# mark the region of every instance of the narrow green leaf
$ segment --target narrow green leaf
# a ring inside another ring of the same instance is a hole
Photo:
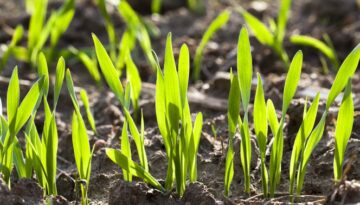
[[[187,98],[187,94],[189,78],[190,62],[189,50],[185,43],[181,47],[179,56],[178,69],[179,79],[180,87],[180,91],[181,103],[183,109],[185,106],[185,102]]]
[[[40,78],[39,80],[34,83],[22,101],[19,107],[17,108],[16,121],[14,132],[15,134],[19,132],[20,129],[25,123],[29,118],[31,114],[36,107],[38,100],[41,96],[44,89],[44,78]]]
[[[279,127],[279,123],[277,117],[276,110],[272,101],[270,100],[272,99],[268,99],[267,102],[267,118],[269,122],[269,125],[273,134],[273,136],[275,136],[277,131]]]
[[[228,119],[229,139],[229,140],[233,140],[234,134],[235,136],[236,129],[238,122],[238,118],[240,111],[240,88],[238,78],[231,73],[231,85],[228,100],[228,114],[227,112]]]
[[[244,26],[240,32],[237,51],[238,51],[237,56],[237,65],[239,80],[241,95],[244,111],[246,116],[247,115],[249,102],[250,102],[251,85],[252,79],[252,60],[250,44],[247,30]]]
[[[78,101],[75,93],[73,81],[71,75],[71,73],[69,69],[67,69],[66,74],[66,82],[70,97],[73,103],[74,108],[76,112],[80,114],[80,109]]]
[[[190,143],[190,148],[189,153],[190,159],[189,166],[191,167],[190,176],[190,182],[195,182],[197,179],[197,154],[200,140],[201,136],[201,132],[203,123],[203,118],[202,113],[198,113],[195,120],[193,132],[192,137]]]
[[[128,126],[126,120],[125,120],[123,125],[121,137],[121,151],[128,159],[132,159],[131,149],[129,140],[128,135],[128,130],[127,132]],[[123,169],[123,176],[125,181],[129,181],[130,182],[132,181],[132,177],[131,173],[126,170],[130,170],[130,166],[129,166],[125,169]]]
[[[114,162],[120,166],[121,168],[125,169],[133,175],[142,179],[161,191],[165,191],[165,190],[157,180],[147,171],[126,156],[121,152],[119,150],[111,149],[107,148],[106,151],[107,156]]]
[[[100,65],[101,70],[109,87],[114,93],[122,105],[124,103],[123,88],[121,82],[119,78],[119,74],[115,68],[110,57],[108,55],[105,49],[95,34],[92,34],[93,42],[94,40],[95,49],[98,61]]]
[[[94,133],[97,134],[96,128],[95,121],[90,108],[88,96],[85,90],[83,88],[80,92],[80,96],[84,106],[86,113],[87,118],[92,130],[93,130]]]
[[[53,101],[54,105],[53,110],[57,109],[56,108],[62,86],[65,74],[65,62],[63,58],[61,57],[60,57],[57,64],[56,71],[55,83],[54,90],[54,99]]]
[[[354,107],[351,90],[351,80],[349,80],[342,100],[338,114],[335,133],[335,145],[334,168],[334,179],[337,181],[342,178],[342,170],[344,158],[345,153],[348,142],[351,135],[353,126],[354,118]]]
[[[145,149],[144,142],[141,138],[141,136],[136,126],[136,125],[129,112],[127,109],[124,109],[126,120],[128,123],[129,129],[134,139],[138,154],[140,161],[141,166],[147,171],[148,171],[148,163],[146,154]]]
[[[139,74],[138,69],[132,59],[130,54],[129,54],[126,61],[126,65],[127,77],[130,82],[131,88],[131,98],[134,109],[136,112],[138,109],[138,102],[141,92],[141,79]]]
[[[267,137],[268,130],[267,117],[267,111],[264,94],[262,81],[261,78],[260,74],[258,72],[257,77],[257,86],[254,103],[254,126],[257,139],[259,145],[260,153],[264,155],[266,151]]]
[[[12,73],[12,75],[10,79],[8,88],[7,93],[7,110],[8,122],[11,122],[15,117],[17,112],[18,104],[19,106],[20,94],[20,88],[18,74],[18,69],[19,68],[15,67]]]
[[[295,94],[297,88],[298,82],[300,78],[302,66],[303,59],[303,55],[301,51],[298,51],[295,55],[290,65],[286,79],[284,89],[283,99],[282,112],[282,118],[284,118],[289,105],[290,105],[292,99]]]
[[[326,109],[328,110],[338,95],[342,92],[346,85],[349,79],[355,72],[357,67],[358,67],[360,56],[360,44],[358,44],[346,58],[341,65],[330,90],[326,103]]]
[[[307,137],[308,138],[312,131],[315,123],[318,107],[320,96],[319,92],[315,98],[309,109],[310,110],[306,110],[306,105],[304,108],[304,114],[302,123],[297,133],[293,147],[291,157],[289,170],[290,180],[290,193],[292,196],[294,189],[295,177],[296,173],[296,169],[299,165],[300,155],[304,148]]]
[[[274,36],[267,26],[254,16],[248,12],[243,9],[240,9],[240,13],[243,15],[244,19],[251,30],[254,34],[258,41],[259,41],[263,44],[270,46],[273,46],[274,42]]]

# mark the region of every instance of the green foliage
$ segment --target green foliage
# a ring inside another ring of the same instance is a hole
[[[145,26],[141,19],[137,14],[126,1],[121,1],[118,5],[118,10],[120,14],[125,22],[127,26],[128,31],[130,32],[132,36],[133,36],[137,38],[140,45],[143,50],[146,57],[149,63],[154,70],[155,71],[156,66],[156,62],[152,54],[152,50],[150,38]]]
[[[55,82],[53,94],[54,94],[53,98],[54,100],[53,109],[51,110],[47,100],[49,85],[49,76],[46,58],[41,52],[39,58],[38,74],[45,79],[44,88],[43,86],[44,94],[43,100],[45,119],[41,135],[40,136],[35,126],[34,119],[36,114],[36,110],[34,110],[30,119],[26,127],[25,134],[26,143],[25,162],[24,168],[31,174],[34,169],[39,183],[44,189],[44,193],[47,195],[57,195],[56,181],[58,138],[57,127],[55,117],[56,108],[63,82],[65,70],[65,63],[63,58],[59,59],[56,70]],[[41,102],[38,100],[37,105]],[[22,157],[20,161],[23,161]]]
[[[21,39],[24,32],[22,26],[17,26],[13,36],[13,38],[6,50],[4,57],[1,61],[0,70],[1,71],[5,65],[10,55],[12,55],[17,59],[21,61],[30,62],[32,66],[36,65],[39,53],[44,50],[44,46],[48,40],[50,43],[50,48],[47,49],[47,55],[51,60],[54,55],[55,49],[61,36],[65,33],[71,22],[75,12],[75,0],[66,0],[62,6],[57,10],[52,12],[47,20],[46,18],[48,5],[48,0],[35,0],[31,1],[26,1],[27,10],[31,15],[28,30],[27,46],[15,46]]]
[[[95,121],[90,108],[88,97],[86,90],[82,89],[80,92],[80,97],[86,112],[86,115],[91,128],[95,135],[96,134],[97,134],[96,128]]]
[[[291,63],[285,82],[283,97],[282,113],[278,129],[274,133],[274,125],[271,126],[272,133],[274,137],[273,140],[273,144],[271,150],[269,169],[269,186],[270,196],[273,197],[275,193],[277,187],[280,181],[281,173],[281,161],[282,163],[284,141],[283,136],[283,128],[285,117],[287,110],[296,91],[297,86],[299,81],[302,67],[303,56],[301,51],[298,51],[295,55]],[[271,122],[269,124],[275,124],[277,123]]]
[[[237,51],[237,62],[238,74],[240,89],[243,111],[244,109],[244,114],[242,122],[239,127],[241,136],[240,153],[241,164],[244,177],[245,192],[250,193],[250,174],[251,152],[251,146],[249,126],[248,119],[248,108],[250,101],[251,86],[252,76],[252,61],[250,45],[249,40],[248,33],[246,28],[242,28],[240,32]]]
[[[55,48],[61,35],[66,31],[70,24],[75,12],[75,0],[69,0],[65,1],[61,8],[54,12],[52,12],[48,20],[46,21],[47,0],[36,0],[35,7],[31,17],[28,32],[29,32],[27,48],[28,50],[28,57],[27,61],[35,65],[38,53],[42,50],[47,40],[50,38],[50,48],[49,55],[51,59],[53,56],[54,48]]]
[[[350,79],[345,90],[341,105],[339,111],[336,126],[335,136],[335,140],[334,173],[334,179],[337,181],[341,180],[342,176],[342,170],[344,158],[346,147],[352,132],[353,123],[354,119],[354,106],[351,91],[351,81]]]
[[[124,98],[123,87],[119,78],[119,74],[117,70],[115,68],[113,64],[111,59],[107,53],[106,50],[94,33],[92,36],[94,43],[97,58],[102,72],[104,76],[105,80],[110,88],[114,93],[117,98],[120,102],[122,104],[124,104]]]
[[[329,59],[335,68],[336,69],[338,68],[339,64],[336,52],[333,48],[332,45],[328,45],[325,43],[317,39],[310,36],[300,35],[292,35],[290,39],[291,43],[296,44],[312,47],[318,50],[325,56]]]
[[[116,52],[117,36],[116,36],[114,24],[112,22],[110,16],[107,11],[106,8],[106,4],[105,0],[97,0],[96,2],[102,16],[105,21],[105,24],[108,35],[109,40],[110,54],[112,60],[115,60],[116,58]]]
[[[66,81],[68,90],[75,110],[72,116],[72,140],[75,159],[76,164],[79,175],[81,181],[86,183],[80,183],[80,187],[82,195],[82,199],[81,204],[88,204],[88,199],[87,192],[89,184],[90,177],[91,171],[91,164],[92,154],[94,149],[90,150],[89,138],[87,132],[86,126],[81,114],[79,105],[74,89],[73,81],[72,80],[70,70],[67,70],[66,75]]]
[[[106,148],[106,153],[109,158],[132,175],[143,179],[151,185],[158,189],[162,191],[166,191],[165,190],[159,182],[147,171],[141,166],[136,163],[129,158],[121,151],[109,148],[107,150]]]
[[[297,168],[299,165],[299,160],[304,149],[305,143],[312,131],[315,123],[318,107],[320,96],[319,92],[313,101],[313,102],[308,110],[307,109],[307,104],[304,105],[303,119],[302,123],[296,135],[292,151],[290,162],[289,173],[290,177],[290,195],[293,195],[294,190],[295,178]]]
[[[258,72],[257,77],[257,86],[254,103],[254,126],[258,144],[260,152],[261,168],[262,181],[263,193],[266,198],[268,195],[268,173],[265,162],[267,142],[268,125],[267,116],[267,109],[265,101],[263,86],[263,85],[260,74]]]
[[[141,166],[142,169],[146,171],[147,174],[143,175],[138,175],[134,174],[131,167],[129,168],[127,162],[126,164],[120,163],[116,160],[112,156],[120,157],[121,158],[123,154],[131,164],[132,161],[131,156],[131,152],[130,148],[128,144],[128,139],[125,139],[124,145],[122,144],[121,146],[124,151],[120,151],[120,156],[118,151],[108,151],[108,157],[112,159],[116,163],[124,170],[126,171],[124,177],[129,181],[131,181],[131,175],[138,176],[147,182],[151,183],[146,177],[151,174],[148,171],[148,163],[146,154],[145,150],[144,137],[144,123],[142,117],[141,120],[142,126],[140,133],[136,126],[135,122],[131,116],[129,111],[129,107],[130,95],[134,105],[134,107],[138,105],[134,102],[136,99],[136,103],[141,91],[141,82],[140,77],[134,64],[130,56],[129,55],[126,61],[128,78],[130,79],[130,83],[126,87],[125,92],[122,86],[121,82],[119,78],[119,74],[112,62],[105,49],[97,37],[93,33],[93,38],[97,57],[102,71],[106,81],[110,88],[112,90],[119,101],[123,109],[125,115],[125,119],[126,126],[124,125],[123,129],[129,129],[132,135],[136,145],[138,154],[140,161],[140,165],[133,165],[136,167]],[[123,130],[124,135],[125,130]]]
[[[199,45],[196,50],[194,61],[194,67],[193,78],[194,80],[198,80],[200,76],[201,65],[204,49],[209,40],[213,37],[216,32],[226,24],[229,19],[231,12],[226,10],[221,13],[213,20],[208,28],[204,34]]]
[[[340,143],[338,138],[342,138],[341,143],[345,143],[341,147],[341,153],[338,146],[336,149],[337,155],[334,160],[339,160],[335,163],[341,162],[340,158],[335,159],[338,155],[340,157],[342,151],[345,149],[347,141],[348,136],[351,131],[352,119],[349,119],[351,114],[351,103],[349,97],[349,95],[351,99],[351,88],[350,84],[351,78],[355,71],[359,63],[360,57],[360,43],[353,50],[346,58],[341,65],[333,83],[327,98],[325,110],[322,115],[321,119],[312,131],[305,143],[297,174],[297,194],[301,193],[307,165],[309,161],[311,155],[313,151],[322,138],[325,127],[327,114],[328,114],[330,107],[337,97],[344,89],[347,86],[345,94],[343,98],[342,106],[339,107],[342,111],[341,114],[339,113],[338,119],[344,120],[344,114],[347,115],[346,121],[337,121],[337,124],[340,124],[339,129],[337,126],[337,133],[335,133],[337,139],[335,143]],[[342,129],[343,123],[346,124],[347,130]],[[333,172],[338,174],[334,176],[340,175],[339,169]],[[350,106],[345,109],[343,103]],[[337,166],[340,164],[335,164],[336,168],[340,168]]]
[[[234,172],[234,161],[233,163],[234,155],[234,149],[233,145],[234,137],[238,123],[239,116],[240,110],[240,88],[239,84],[238,77],[233,75],[231,71],[231,83],[228,104],[228,110],[227,114],[228,118],[228,127],[229,131],[228,142],[228,149],[226,157],[225,174],[224,180],[225,196],[229,196],[230,186],[233,178]]]
[[[7,95],[7,114],[8,118],[7,120],[1,115],[1,128],[0,159],[0,170],[6,183],[10,188],[10,175],[12,171],[13,165],[13,154],[14,148],[16,152],[17,141],[18,141],[16,136],[20,130],[24,125],[29,118],[31,114],[36,107],[37,101],[42,96],[44,79],[40,78],[37,82],[35,82],[28,92],[20,104],[20,88],[18,76],[18,70],[15,66],[9,84]],[[15,160],[15,167],[22,167],[20,160]]]
[[[270,47],[274,50],[284,63],[287,66],[289,63],[288,55],[287,54],[283,47],[284,36],[285,36],[288,17],[292,0],[281,0],[278,16],[276,24],[272,18],[270,21],[271,24],[269,28],[257,18],[251,14],[240,7],[238,8],[239,12],[243,15],[245,21],[250,28],[253,32],[255,36],[261,43],[266,45]]]
[[[130,53],[128,53],[129,55],[126,60],[126,74],[130,84],[131,90],[130,88],[131,98],[132,103],[135,113],[139,112],[138,111],[139,107],[138,103],[141,92],[141,79],[137,68],[130,55]]]
[[[187,97],[187,86],[189,75],[189,51],[186,45],[183,45],[180,50],[178,70],[177,72],[174,56],[172,49],[171,34],[169,34],[167,40],[165,52],[164,67],[164,73],[158,68],[157,72],[156,91],[156,115],[159,129],[163,138],[168,158],[168,168],[165,186],[167,190],[171,189],[175,179],[177,192],[181,197],[184,192],[186,184],[186,180],[188,173],[190,177],[190,181],[195,181],[197,178],[196,169],[196,157],[202,126],[202,114],[198,112],[194,125],[191,120],[190,110]],[[179,125],[180,121],[181,127]]]

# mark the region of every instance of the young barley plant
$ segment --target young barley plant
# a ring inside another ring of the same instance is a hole
[[[268,183],[269,179],[268,177],[268,173],[265,162],[266,158],[267,138],[268,131],[267,110],[264,94],[263,85],[261,77],[259,73],[257,75],[257,85],[254,103],[254,114],[253,112],[254,124],[255,132],[260,152],[261,168],[261,178],[264,196],[267,197],[268,195]]]
[[[270,125],[272,133],[274,137],[273,142],[271,149],[269,169],[269,192],[271,197],[273,197],[275,193],[277,187],[280,182],[281,172],[281,166],[283,154],[283,146],[284,141],[283,136],[283,129],[286,113],[291,102],[295,94],[300,76],[302,67],[303,57],[302,52],[298,51],[295,55],[292,60],[286,77],[283,96],[282,113],[279,125],[274,127],[277,123],[277,119],[275,111],[270,112],[273,116],[268,117],[270,120]],[[273,105],[268,107],[272,109]]]
[[[80,111],[80,107],[75,93],[73,81],[71,75],[70,70],[66,70],[66,82],[69,93],[75,110],[72,116],[72,140],[75,159],[76,164],[80,180],[77,182],[80,184],[81,196],[81,204],[84,205],[89,204],[87,192],[91,173],[91,162],[94,148],[90,149],[89,138],[87,133],[87,129],[86,127]]]
[[[238,77],[232,74],[232,72],[230,73],[231,77],[231,83],[228,104],[228,110],[227,114],[228,118],[228,128],[229,132],[228,141],[228,148],[226,158],[225,172],[224,183],[224,192],[225,196],[229,196],[230,188],[234,173],[234,154],[235,156],[233,144],[234,142],[234,138],[238,124],[240,109],[240,88],[239,84]]]
[[[238,43],[237,54],[237,65],[239,82],[242,106],[243,107],[244,115],[242,121],[239,120],[239,127],[241,136],[240,153],[240,157],[244,179],[245,192],[250,194],[250,176],[251,152],[251,142],[250,135],[248,114],[249,110],[252,76],[252,60],[250,44],[247,29],[243,27],[240,32]]]
[[[343,98],[340,107],[337,120],[335,134],[335,144],[334,167],[334,177],[335,181],[340,181],[343,176],[342,172],[344,157],[347,145],[352,132],[353,123],[354,119],[354,106],[352,97],[351,86],[351,81],[350,79],[345,89]]]
[[[156,116],[160,132],[164,140],[168,161],[168,166],[165,187],[167,190],[171,190],[175,179],[177,192],[181,197],[185,190],[187,175],[189,175],[190,182],[197,181],[197,165],[196,158],[201,134],[202,124],[202,114],[198,112],[194,124],[192,123],[189,105],[187,96],[187,92],[189,77],[189,51],[187,46],[183,45],[180,50],[178,65],[178,70],[177,72],[172,46],[171,33],[169,33],[167,38],[164,63],[164,69],[163,73],[159,67],[157,69],[156,92]]]
[[[360,60],[360,44],[358,44],[353,50],[346,58],[341,65],[336,76],[329,93],[326,101],[326,105],[325,110],[322,115],[321,119],[312,131],[309,137],[306,139],[297,171],[296,188],[296,192],[298,195],[302,193],[301,192],[303,185],[306,169],[311,155],[313,151],[322,138],[325,127],[326,119],[328,113],[331,105],[332,105],[338,95],[347,87],[342,103],[350,106],[346,108],[346,111],[342,110],[344,105],[340,106],[342,111],[340,115],[340,112],[338,118],[339,119],[343,120],[343,115],[345,115],[349,118],[354,118],[349,116],[351,114],[351,103],[349,97],[351,90],[350,82],[351,78],[355,72]],[[346,119],[346,121],[338,121],[337,124],[341,124],[337,127],[336,140],[335,159],[335,164],[337,171],[334,170],[334,177],[341,173],[341,168],[337,167],[342,163],[340,156],[344,154],[343,153],[346,144],[348,140],[348,136],[351,132],[350,124],[352,124],[352,119]],[[342,128],[342,123],[346,123],[347,128]],[[344,143],[341,147],[337,147],[337,143]],[[338,140],[341,138],[340,142]]]
[[[3,117],[1,117],[1,122],[3,129],[1,129],[0,157],[0,170],[3,176],[5,182],[10,188],[10,177],[13,167],[13,152],[17,142],[18,141],[16,136],[20,130],[28,120],[31,114],[36,107],[38,99],[42,99],[41,98],[44,88],[44,78],[42,77],[34,83],[20,104],[20,88],[18,76],[18,70],[16,66],[12,74],[9,84],[7,95],[7,120]],[[18,166],[17,164],[14,166]]]
[[[41,136],[38,132],[34,122],[36,111],[33,112],[25,130],[26,144],[25,162],[29,162],[30,166],[30,171],[34,170],[37,176],[38,182],[44,189],[44,194],[49,195],[57,195],[56,181],[57,161],[58,136],[55,116],[57,104],[62,86],[65,73],[65,62],[63,58],[60,58],[57,65],[53,95],[53,108],[51,109],[47,99],[49,87],[49,74],[46,59],[44,55],[40,52],[38,74],[44,77],[45,81],[43,100],[45,119],[43,129]]]
[[[296,135],[292,151],[289,170],[290,177],[290,195],[293,195],[294,191],[295,178],[296,174],[296,170],[298,166],[299,162],[299,160],[303,151],[305,144],[306,141],[310,135],[313,129],[315,122],[317,114],[318,107],[320,96],[319,92],[314,99],[309,109],[307,109],[307,100],[304,109],[302,123]]]

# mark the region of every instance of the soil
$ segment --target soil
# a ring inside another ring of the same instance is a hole
[[[266,199],[261,196],[261,182],[256,137],[252,135],[253,158],[251,165],[251,195],[245,193],[240,163],[239,150],[240,136],[236,135],[235,173],[229,198],[223,195],[224,185],[223,181],[228,132],[227,127],[227,100],[229,89],[229,73],[231,66],[236,73],[236,46],[239,32],[245,20],[234,10],[234,5],[240,5],[264,21],[277,16],[278,1],[224,0],[204,0],[205,8],[201,14],[195,13],[184,7],[183,1],[166,1],[160,15],[149,15],[149,0],[142,4],[137,1],[132,1],[134,8],[143,15],[144,19],[153,23],[158,27],[160,32],[158,36],[152,36],[152,45],[162,64],[166,35],[172,31],[174,52],[177,56],[182,43],[186,43],[189,47],[192,57],[206,28],[219,12],[226,8],[233,11],[228,24],[218,32],[206,47],[202,64],[201,82],[191,82],[189,90],[189,99],[192,113],[202,112],[204,116],[204,124],[199,147],[198,160],[198,182],[188,185],[184,195],[181,199],[173,192],[163,193],[149,186],[137,179],[130,183],[122,181],[121,169],[105,156],[105,147],[119,148],[119,140],[123,119],[123,115],[113,94],[104,86],[97,86],[81,64],[70,58],[66,65],[71,69],[76,86],[87,89],[98,130],[97,136],[89,131],[91,146],[97,142],[98,148],[93,157],[89,192],[90,204],[225,204],[286,204],[290,202],[288,191],[289,178],[288,171],[291,152],[295,136],[299,127],[306,96],[312,99],[318,91],[322,94],[319,115],[324,109],[325,99],[334,78],[335,72],[332,68],[327,76],[323,74],[318,52],[310,48],[296,46],[289,42],[288,37],[293,34],[304,34],[319,38],[325,33],[330,36],[341,62],[360,40],[360,5],[354,0],[312,0],[294,1],[287,29],[285,47],[290,57],[301,48],[304,53],[304,65],[298,90],[286,117],[284,149],[281,181],[276,198]],[[353,78],[353,90],[356,113],[353,130],[346,154],[346,176],[340,184],[334,185],[333,179],[334,135],[338,104],[331,108],[323,138],[312,155],[306,174],[302,195],[295,199],[295,203],[336,204],[360,203],[360,76],[357,72]],[[76,191],[77,175],[71,140],[71,123],[72,105],[65,86],[61,93],[57,116],[57,122],[59,135],[57,187],[59,196],[53,200],[55,204],[78,204],[80,194]],[[162,138],[156,125],[154,97],[155,77],[140,50],[135,50],[134,57],[144,83],[140,103],[141,107],[144,111],[146,147],[150,171],[157,179],[166,179],[167,160]],[[103,20],[99,16],[99,11],[91,0],[77,1],[75,17],[69,29],[60,39],[59,50],[71,45],[80,48],[89,48],[93,46],[90,33],[94,31],[103,42],[107,43],[107,36]],[[262,74],[265,82],[265,97],[272,99],[277,109],[281,109],[283,88],[285,77],[284,66],[271,49],[261,44],[252,35],[251,40],[254,69]],[[1,182],[0,187],[0,202],[6,204],[45,204],[41,189],[34,180],[17,179],[14,173],[11,191]],[[23,0],[0,0],[0,44],[10,42],[12,29],[19,23],[27,28],[29,17],[24,11]],[[9,77],[15,64],[19,65],[22,95],[36,78],[35,72],[26,64],[11,59],[0,78],[0,94],[2,101],[6,103],[6,93]],[[114,9],[109,9],[119,37],[124,30],[124,24]],[[38,128],[42,128],[43,116],[40,112],[35,121]],[[62,1],[50,1],[49,8],[57,8]],[[217,138],[212,131],[211,126],[216,126]],[[134,142],[131,141],[132,150],[136,150]],[[56,68],[53,61],[50,68]],[[255,86],[251,95],[254,96]]]

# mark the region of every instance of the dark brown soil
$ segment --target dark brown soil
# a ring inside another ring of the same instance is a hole
[[[121,131],[123,115],[113,94],[105,87],[97,87],[82,65],[74,60],[67,61],[67,66],[71,69],[76,86],[84,88],[88,91],[99,135],[91,135],[91,145],[97,142],[104,145],[94,155],[92,163],[92,173],[89,190],[90,204],[266,204],[287,204],[290,200],[287,194],[289,181],[288,170],[291,152],[295,136],[299,127],[306,96],[314,97],[317,91],[323,94],[321,107],[319,113],[323,110],[325,99],[333,80],[335,72],[331,70],[329,75],[323,75],[318,52],[310,48],[299,47],[291,44],[286,37],[285,47],[290,57],[299,49],[303,49],[305,55],[303,72],[295,99],[289,109],[286,119],[283,168],[279,192],[274,200],[264,199],[261,195],[261,183],[256,136],[252,136],[253,155],[251,195],[245,194],[240,163],[239,151],[240,136],[236,136],[235,174],[229,198],[223,196],[224,185],[223,181],[227,140],[227,97],[229,90],[229,71],[232,66],[236,72],[236,45],[239,32],[244,22],[242,18],[237,12],[233,11],[229,23],[216,34],[205,50],[202,66],[201,82],[191,82],[189,98],[192,112],[204,112],[204,125],[198,155],[198,182],[188,185],[184,197],[180,199],[175,193],[163,193],[137,180],[131,183],[123,182],[121,169],[106,157],[105,147],[119,148],[119,138]],[[295,201],[301,203],[308,202],[334,204],[359,203],[360,163],[360,76],[357,72],[353,79],[353,90],[356,113],[353,131],[347,150],[347,166],[346,180],[335,187],[333,180],[334,124],[337,112],[337,105],[332,108],[323,138],[314,152],[310,161],[305,179],[303,194]],[[309,35],[319,38],[326,33],[330,36],[341,60],[360,42],[360,7],[355,0],[305,0],[294,1],[288,27],[287,36],[297,33]],[[219,12],[225,9],[234,10],[234,2],[230,0],[206,0],[205,14],[195,14],[184,7],[182,1],[168,1],[160,16],[150,16],[145,3],[140,5],[133,0],[135,8],[161,29],[160,35],[152,37],[153,48],[162,62],[167,32],[172,32],[174,52],[178,54],[182,42],[189,46],[192,57],[206,28]],[[80,195],[75,191],[77,175],[71,141],[71,115],[73,108],[65,87],[61,94],[57,116],[59,136],[58,165],[59,170],[57,183],[60,196],[54,200],[57,204],[76,204]],[[140,104],[144,111],[145,121],[146,152],[149,160],[150,171],[157,179],[165,179],[167,164],[165,149],[159,132],[156,125],[154,97],[154,87],[155,77],[140,51],[133,54],[144,84]],[[107,34],[98,10],[91,0],[83,0],[78,2],[74,21],[59,43],[59,49],[72,45],[79,48],[93,47],[90,32],[96,33],[103,42],[107,43]],[[271,50],[251,37],[254,69],[264,75],[266,96],[272,99],[277,109],[281,109],[283,87],[285,78],[283,64]],[[34,180],[17,180],[15,176],[11,191],[5,186],[0,184],[0,204],[45,204],[41,189]],[[30,17],[24,13],[23,1],[0,0],[0,44],[8,42],[11,38],[11,31],[17,24],[28,25]],[[29,66],[11,59],[0,78],[0,94],[2,102],[6,102],[6,92],[8,79],[14,66],[19,63],[22,92],[27,90],[36,76]],[[258,1],[245,0],[236,2],[265,21],[270,17],[276,17],[278,5],[277,1],[262,1],[262,7],[257,6]],[[124,29],[124,24],[118,14],[114,11],[112,15],[119,37]],[[42,127],[43,119],[40,113],[36,120],[38,127]],[[57,7],[60,1],[51,1],[50,8]],[[211,130],[213,124],[217,130],[217,139]],[[136,150],[134,142],[131,142],[132,150]]]

